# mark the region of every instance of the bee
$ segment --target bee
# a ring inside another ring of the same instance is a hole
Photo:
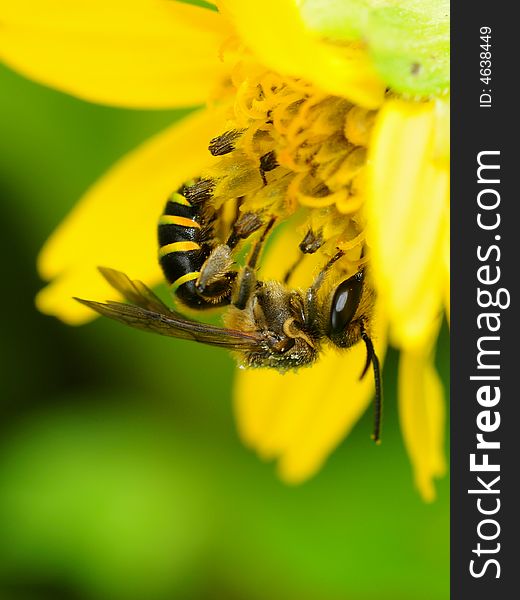
[[[158,225],[159,259],[164,275],[179,302],[189,308],[200,310],[226,306],[223,327],[193,320],[165,305],[159,297],[140,281],[133,281],[126,274],[100,266],[100,273],[130,304],[112,301],[104,303],[75,298],[81,303],[103,315],[138,329],[224,348],[234,352],[242,366],[272,368],[282,372],[312,365],[318,358],[322,346],[327,344],[346,349],[363,340],[368,352],[361,379],[372,365],[375,383],[375,418],[373,440],[379,442],[382,404],[380,365],[368,332],[374,304],[374,293],[367,281],[365,268],[338,282],[324,298],[320,291],[332,268],[345,254],[340,249],[327,261],[307,290],[292,289],[288,283],[294,265],[282,281],[258,281],[256,269],[263,246],[276,222],[276,217],[264,217],[258,213],[246,212],[236,216],[225,243],[219,242],[214,234],[219,215],[211,205],[212,180],[200,179],[182,187],[169,198]],[[250,250],[245,266],[235,266],[233,255],[238,243],[259,230],[260,234]],[[319,235],[309,231],[300,245],[301,256],[316,252],[322,243]]]

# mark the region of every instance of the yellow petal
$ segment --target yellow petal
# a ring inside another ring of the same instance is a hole
[[[442,237],[442,257],[443,263],[444,301],[448,323],[450,322],[450,310],[451,306],[450,301],[450,215],[449,211],[446,211]]]
[[[449,169],[450,151],[450,105],[449,98],[444,99],[435,99],[435,130],[436,139],[435,142],[434,157],[437,162],[443,162],[445,167]]]
[[[412,463],[416,485],[424,500],[431,501],[435,498],[434,478],[444,475],[445,470],[444,443],[445,412],[443,387],[434,367],[431,352],[424,349],[402,351],[399,367],[399,387],[398,391],[400,420],[406,447]]]
[[[157,246],[156,235],[157,221],[167,197],[173,191],[185,180],[196,175],[213,160],[207,149],[208,141],[224,128],[224,108],[216,110],[205,110],[191,115],[148,141],[121,160],[91,188],[46,243],[39,258],[39,269],[43,278],[54,281],[37,296],[37,304],[40,310],[74,324],[84,322],[93,316],[91,312],[72,300],[73,295],[89,299],[105,300],[115,295],[96,270],[96,266],[108,266],[126,272],[133,278],[139,278],[150,284],[160,280],[160,272],[157,263]]]
[[[320,361],[314,366],[282,375],[272,370],[264,369],[243,370],[238,372],[234,392],[235,410],[239,431],[244,443],[254,449],[265,459],[277,459],[279,475],[288,483],[299,483],[315,474],[332,451],[350,431],[373,397],[374,383],[370,372],[363,380],[358,381],[366,359],[366,349],[361,342],[350,350],[340,351],[330,348],[322,353]],[[298,253],[298,243],[302,237],[286,228],[270,249],[262,271],[263,277],[281,279],[284,271]],[[383,319],[379,317],[373,325],[376,350],[381,361],[384,357],[385,339]],[[293,281],[294,285],[308,286],[314,270],[315,257],[305,257],[310,259],[303,269],[299,269]]]
[[[371,251],[374,280],[380,297],[388,312],[391,325],[392,342],[403,347],[421,346],[429,335],[436,316],[440,312],[444,287],[443,240],[448,207],[449,175],[446,161],[438,159],[437,121],[434,103],[423,104],[390,101],[381,110],[376,123],[368,159],[367,222],[367,235]]]
[[[34,0],[0,0],[0,57],[7,65],[34,80],[90,101],[119,106],[145,108],[177,107],[204,103],[222,85],[225,75],[218,54],[220,46],[229,33],[225,22],[217,13],[181,3],[163,0],[48,0],[41,2]]]
[[[290,0],[222,0],[217,3],[222,12],[233,22],[240,37],[263,64],[280,73],[303,78],[315,84],[327,92],[345,97],[360,105],[370,108],[375,108],[383,101],[384,85],[378,77],[366,53],[359,48],[351,46],[337,46],[318,40],[305,26],[295,2]]]

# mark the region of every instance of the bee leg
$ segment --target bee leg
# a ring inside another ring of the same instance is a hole
[[[383,401],[381,380],[380,363],[374,349],[373,343],[363,327],[361,331],[361,336],[367,348],[367,362],[361,376],[362,379],[367,371],[371,362],[373,368],[375,387],[374,412],[374,428],[372,438],[376,444],[380,443],[381,430],[382,412]]]
[[[199,294],[208,299],[214,298],[217,299],[223,295],[229,295],[230,277],[230,269],[233,262],[231,255],[231,249],[226,244],[219,244],[213,248],[209,256],[205,261],[200,269],[200,273],[196,281],[196,289]]]
[[[230,249],[234,249],[239,242],[248,237],[262,226],[263,222],[258,213],[248,211],[238,215],[233,225],[226,244]]]
[[[261,156],[260,161],[260,165],[259,169],[262,180],[265,187],[268,183],[265,173],[273,170],[280,165],[277,162],[275,151],[271,151]]]
[[[200,273],[195,283],[198,295],[216,305],[229,302],[233,284],[237,276],[237,272],[231,269],[233,262],[232,251],[241,240],[245,239],[262,226],[262,221],[257,213],[247,212],[241,214],[236,218],[226,244],[219,244],[214,247],[200,269]]]
[[[232,251],[240,241],[248,237],[262,226],[262,221],[258,213],[252,212],[244,212],[236,219],[226,244],[220,244],[213,249],[201,268],[196,284],[197,290],[203,297],[217,301],[223,296],[230,296],[230,287],[237,276],[236,271],[230,271],[233,263]],[[241,281],[242,292],[241,297],[247,297],[248,291],[256,281],[253,276],[255,267],[260,251],[263,242],[272,225],[268,225],[261,238],[254,248],[248,264],[251,268],[244,272]]]
[[[328,261],[320,272],[307,292],[306,299],[308,310],[308,319],[311,324],[317,322],[319,312],[318,301],[318,293],[320,288],[323,283],[328,272],[335,262],[344,256],[344,251],[338,250],[334,256]]]
[[[302,263],[305,254],[313,254],[323,245],[324,241],[321,230],[317,233],[310,229],[309,229],[299,246],[301,253],[296,260],[287,271],[283,279],[283,283],[287,285],[296,268]]]
[[[283,279],[283,283],[287,285],[294,272],[302,262],[304,257],[306,256],[302,252],[289,268],[286,272]]]
[[[323,245],[324,241],[323,235],[321,229],[317,232],[315,232],[311,229],[309,229],[299,246],[302,253],[307,254],[313,254]]]
[[[236,143],[245,130],[234,129],[225,132],[211,140],[208,149],[213,156],[222,156],[230,153],[235,150]]]
[[[256,275],[256,266],[263,246],[276,220],[276,217],[271,217],[264,230],[260,238],[254,245],[250,254],[246,265],[239,271],[235,285],[235,289],[232,298],[232,304],[242,311],[245,307],[248,300],[252,294],[257,282]]]

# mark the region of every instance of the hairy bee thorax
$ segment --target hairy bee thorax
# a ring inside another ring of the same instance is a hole
[[[288,370],[310,365],[315,361],[319,353],[320,343],[319,337],[311,333],[306,320],[304,295],[301,291],[288,289],[283,283],[276,281],[257,282],[255,292],[249,298],[245,307],[241,310],[231,306],[223,317],[226,327],[251,332],[259,332],[263,339],[261,347],[254,351],[238,357],[239,363],[249,367],[271,367],[283,372]]]

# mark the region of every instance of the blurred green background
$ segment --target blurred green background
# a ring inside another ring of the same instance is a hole
[[[449,480],[439,481],[437,502],[427,506],[415,491],[398,424],[395,395],[396,356],[392,352],[386,362],[384,444],[378,448],[369,442],[372,414],[367,414],[315,478],[299,487],[287,487],[277,479],[272,466],[261,462],[240,444],[234,426],[230,397],[235,365],[225,351],[140,333],[103,320],[72,329],[35,311],[33,299],[41,284],[35,270],[35,258],[42,243],[86,188],[120,156],[183,113],[118,110],[88,104],[31,83],[5,69],[0,69],[0,187],[2,198],[1,258],[3,267],[2,316],[0,474],[0,599],[156,600],[185,599],[266,600],[435,600],[449,597]],[[443,331],[437,360],[445,383],[448,379],[448,337]]]

